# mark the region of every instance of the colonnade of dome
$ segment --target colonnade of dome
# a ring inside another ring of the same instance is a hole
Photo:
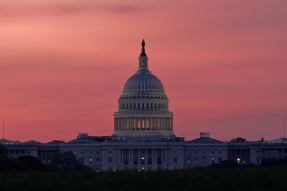
[[[114,121],[114,129],[119,131],[124,130],[173,130],[173,118],[171,117],[128,117],[126,118],[115,118]]]

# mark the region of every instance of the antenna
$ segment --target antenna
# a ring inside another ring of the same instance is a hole
[[[2,140],[4,141],[4,116],[3,119],[3,136]]]

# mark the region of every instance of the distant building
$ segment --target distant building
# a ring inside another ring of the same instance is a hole
[[[287,158],[287,143],[286,139],[281,139],[269,142],[265,141],[236,143],[232,142],[224,142],[211,138],[209,132],[201,132],[199,138],[189,141],[185,141],[183,137],[176,137],[174,133],[173,118],[173,113],[169,111],[169,101],[165,93],[163,85],[159,79],[149,71],[148,64],[148,58],[145,51],[145,43],[143,40],[142,45],[142,51],[138,59],[138,69],[135,74],[128,79],[124,86],[122,94],[118,101],[118,111],[114,113],[114,133],[110,136],[89,136],[88,133],[79,133],[77,138],[66,143],[60,140],[55,140],[45,144],[34,141],[25,142],[23,143],[1,139],[0,143],[7,145],[11,159],[24,155],[31,155],[36,157],[45,164],[50,163],[53,155],[57,153],[68,151],[73,151],[77,156],[81,162],[95,170],[119,170],[130,169],[143,170],[192,168],[202,166],[206,166],[226,160],[236,161],[240,164],[247,164],[251,163],[258,164],[265,158]]]

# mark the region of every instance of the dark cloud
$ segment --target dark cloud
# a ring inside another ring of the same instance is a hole
[[[0,6],[0,18],[15,17],[20,17],[18,18],[27,17],[38,16],[42,17],[49,16],[60,16],[84,14],[98,13],[103,12],[107,12],[111,14],[134,14],[144,12],[150,10],[151,8],[146,6],[138,5],[130,5],[126,4],[110,5],[102,3],[91,1],[82,1],[79,3],[59,3],[44,5],[46,4],[34,5],[26,5]]]

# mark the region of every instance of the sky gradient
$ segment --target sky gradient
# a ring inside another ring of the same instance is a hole
[[[117,111],[117,101],[122,91],[125,81],[137,70],[142,38],[146,40],[146,52],[149,58],[149,68],[162,82],[170,102],[170,111],[174,112],[174,128],[176,136],[185,136],[187,140],[197,138],[202,131],[211,132],[211,137],[225,141],[240,136],[248,140],[271,139],[283,137],[283,119],[287,111],[287,0],[281,0],[184,0],[180,1],[164,0],[147,0],[143,1],[125,0],[121,1],[111,0],[83,0],[79,1],[71,0],[17,0],[11,1],[5,0],[0,2],[0,118],[5,117],[5,139],[24,141],[33,140],[46,142],[56,139],[68,141],[75,138],[79,132],[86,132],[90,135],[111,135],[113,131],[113,112]]]

